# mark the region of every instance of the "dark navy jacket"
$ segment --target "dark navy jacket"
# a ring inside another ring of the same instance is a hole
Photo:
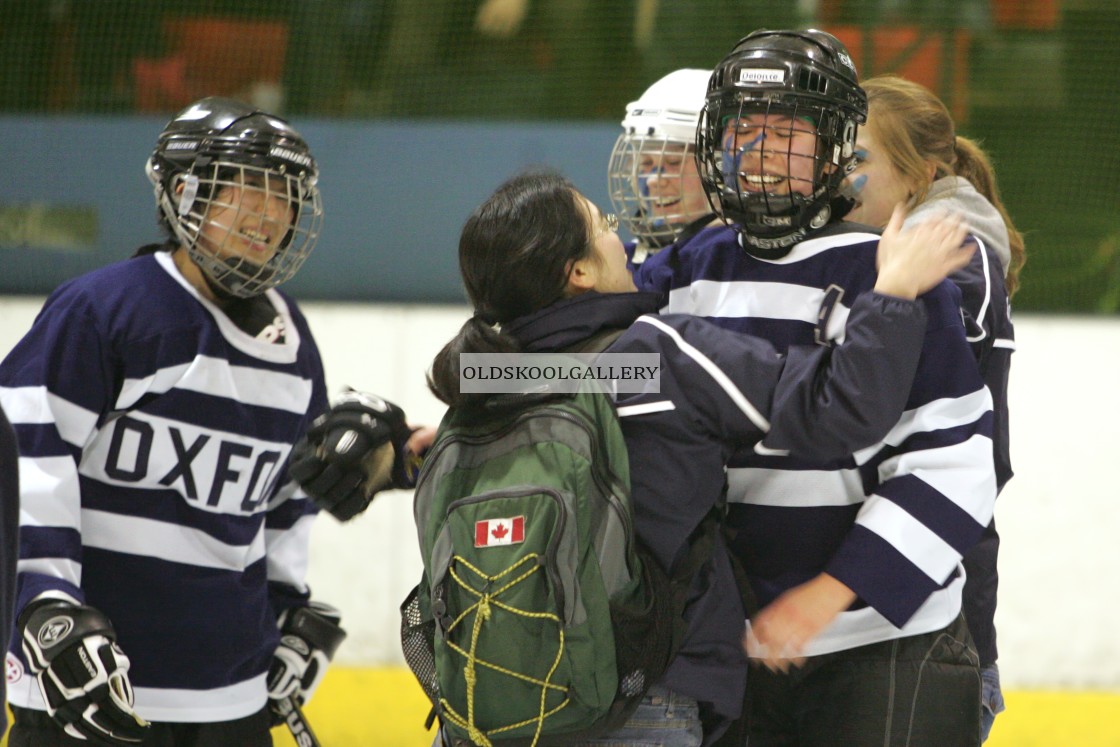
[[[606,350],[611,353],[659,353],[661,364],[659,392],[618,393],[616,403],[629,452],[636,531],[656,558],[668,569],[682,556],[687,538],[707,514],[724,500],[726,463],[733,453],[767,438],[767,450],[788,450],[808,458],[830,459],[878,441],[897,420],[905,406],[906,388],[888,384],[913,378],[927,316],[922,304],[872,293],[863,295],[853,306],[843,345],[792,347],[782,356],[766,341],[723,329],[694,316],[652,314],[664,301],[658,293],[599,294],[587,292],[502,327],[532,353],[570,349],[605,329],[627,330]],[[712,722],[739,716],[747,668],[741,645],[745,614],[722,540],[710,564],[699,573],[686,615],[690,626],[683,646],[662,684],[699,701]],[[715,729],[707,734],[707,742],[719,733]]]

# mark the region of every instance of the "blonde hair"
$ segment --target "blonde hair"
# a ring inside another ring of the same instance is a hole
[[[869,106],[868,127],[893,166],[912,187],[911,205],[919,204],[926,199],[932,181],[947,176],[958,176],[967,180],[997,209],[1007,228],[1010,248],[1010,262],[1006,272],[1006,285],[1009,297],[1019,288],[1019,275],[1026,260],[1023,234],[1017,230],[1000,198],[994,169],[989,158],[975,141],[956,135],[954,122],[944,103],[924,86],[894,75],[882,75],[865,80],[861,85],[867,93]],[[931,164],[934,170],[933,180],[928,175]]]

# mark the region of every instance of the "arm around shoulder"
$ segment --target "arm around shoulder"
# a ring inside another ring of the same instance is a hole
[[[763,442],[767,448],[787,451],[801,459],[828,460],[839,458],[882,440],[903,414],[921,354],[928,317],[924,304],[871,292],[858,296],[849,314],[844,341],[836,347],[801,346],[788,349],[783,373],[774,392],[771,430]]]

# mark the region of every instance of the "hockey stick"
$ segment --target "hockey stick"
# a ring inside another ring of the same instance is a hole
[[[322,747],[300,707],[294,695],[285,699],[277,701],[280,710],[295,742],[298,747]]]

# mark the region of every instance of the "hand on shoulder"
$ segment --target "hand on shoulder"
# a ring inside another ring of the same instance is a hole
[[[903,203],[899,203],[895,208],[890,221],[884,230],[878,246],[877,263],[879,273],[875,288],[878,292],[902,298],[913,299],[937,285],[949,275],[967,264],[977,247],[976,242],[965,240],[970,230],[960,215],[946,212],[903,230],[903,225],[907,211]]]

